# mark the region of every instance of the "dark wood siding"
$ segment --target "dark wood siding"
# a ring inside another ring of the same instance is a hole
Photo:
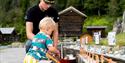
[[[10,34],[2,34],[0,31],[0,43],[5,42],[14,42],[19,41],[19,37],[20,39],[19,34],[18,36],[15,30]]]
[[[67,11],[67,12],[60,15],[59,28],[59,35],[62,36],[80,36],[82,32],[82,27],[84,19],[84,17],[83,17],[77,13],[71,10],[72,11]]]

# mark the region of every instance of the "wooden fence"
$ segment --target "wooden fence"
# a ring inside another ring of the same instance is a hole
[[[94,53],[85,51],[86,50],[80,49],[80,55],[84,57],[85,61],[86,60],[88,61],[85,63],[117,63],[117,62],[112,60],[112,58],[106,58],[102,53],[101,55],[99,54]]]

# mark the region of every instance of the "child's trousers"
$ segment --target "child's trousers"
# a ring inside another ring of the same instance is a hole
[[[43,60],[39,61],[34,58],[31,56],[26,54],[25,58],[24,59],[24,63],[52,63],[52,61],[48,60]]]
[[[38,63],[38,60],[37,60],[31,56],[26,54],[25,58],[24,59],[24,63]]]

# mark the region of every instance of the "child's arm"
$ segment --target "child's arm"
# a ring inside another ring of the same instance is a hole
[[[48,50],[48,51],[59,54],[59,50],[55,47],[54,48],[52,39],[48,38],[47,37],[46,43]]]
[[[52,56],[50,54],[46,53],[46,56],[51,59],[57,63],[61,63],[59,61]]]
[[[59,54],[60,54],[59,50],[55,47],[51,46],[48,46],[49,51]]]

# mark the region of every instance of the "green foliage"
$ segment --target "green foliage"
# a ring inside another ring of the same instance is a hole
[[[88,17],[85,22],[84,25],[84,29],[82,30],[86,29],[87,26],[107,26],[107,29],[105,30],[109,31],[112,30],[112,25],[113,27],[114,21],[117,19],[115,17],[105,16],[99,16],[101,17],[97,16],[88,16]]]
[[[109,15],[113,16],[117,16],[118,15],[118,11],[120,8],[118,6],[118,0],[110,0],[109,4],[108,2],[108,7],[109,13],[108,11]]]
[[[116,35],[116,46],[125,46],[125,31],[124,33],[120,33]],[[106,38],[102,38],[100,41],[99,45],[103,45],[108,46],[108,39]],[[95,45],[95,42],[90,42],[86,45]]]
[[[67,4],[66,7],[68,7],[72,5],[73,6],[77,7],[79,2],[79,0],[67,0]]]
[[[122,14],[125,9],[125,0],[110,0],[110,2],[108,4],[108,11],[107,11],[110,16],[117,16],[122,15]]]
[[[109,24],[105,18],[93,18],[93,23],[90,25],[97,26],[105,26]]]
[[[88,13],[94,14],[100,16],[105,13],[106,13],[106,11],[108,4],[107,6],[108,0],[85,0],[84,7],[86,10],[84,10]]]
[[[116,35],[116,47],[117,45],[120,46],[125,46],[125,31],[124,33],[120,33]],[[106,38],[104,38],[100,40],[100,45],[106,45],[107,47],[108,43],[108,39]]]
[[[71,5],[75,7],[81,11],[82,11],[86,14],[91,16],[94,15],[102,16],[103,15],[117,16],[121,16],[123,12],[125,9],[125,0],[56,0],[56,6],[58,9],[60,11],[66,8],[67,7],[71,6]]]
[[[108,40],[105,38],[104,38],[100,40],[100,45],[104,45],[107,46],[108,44]]]
[[[1,41],[0,46],[3,45],[1,46],[5,45],[9,45],[13,42],[2,42]]]
[[[75,7],[79,10],[83,12],[87,15],[89,15],[91,16],[87,18],[84,25],[87,26],[96,25],[101,26],[99,25],[104,26],[108,26],[108,30],[111,30],[112,28],[112,26],[116,18],[112,17],[109,17],[112,16],[121,16],[123,12],[125,9],[125,0],[55,0],[56,2],[55,6],[56,6],[59,11],[60,11],[71,5]],[[15,27],[18,35],[20,35],[20,41],[24,41],[23,42],[26,40],[25,25],[24,17],[27,10],[29,8],[33,6],[38,3],[39,0],[0,0],[0,27]],[[95,17],[90,17],[93,16]],[[110,16],[108,16],[109,14]],[[94,16],[95,15],[97,16]],[[106,16],[103,16],[104,15]],[[99,16],[101,17],[98,17]]]
[[[116,44],[120,46],[125,46],[125,31],[124,33],[120,33],[117,35],[116,36]]]
[[[17,1],[13,0],[14,1],[8,0],[4,0],[0,5],[1,5],[0,8],[0,18],[1,24],[0,22],[0,27],[15,27],[15,29],[17,33],[17,35],[21,36],[20,37],[20,41],[24,42],[26,38],[25,35],[25,24],[24,26],[25,22],[23,18],[24,16],[23,8],[22,10],[21,6],[19,6],[20,4],[19,5],[20,1],[21,0],[15,0]]]
[[[55,5],[59,11],[60,11],[66,8],[67,2],[67,0],[56,0],[56,4]]]
[[[87,45],[95,45],[95,42],[88,42]]]

